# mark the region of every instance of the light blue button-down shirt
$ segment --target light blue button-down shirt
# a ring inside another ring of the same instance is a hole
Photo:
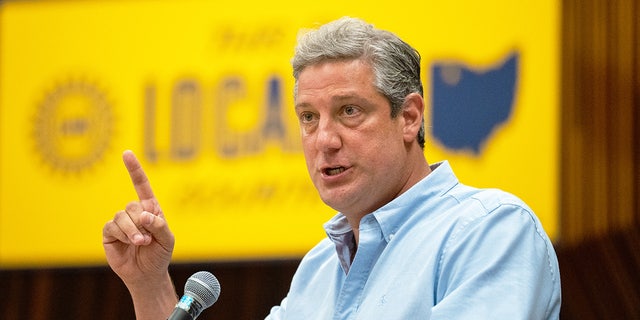
[[[434,170],[431,174],[394,200],[361,220],[358,246],[356,251],[353,234],[344,216],[340,213],[324,225],[329,236],[312,249],[303,259],[293,279],[289,293],[279,306],[274,307],[266,320],[356,319],[406,319],[559,319],[561,294],[558,262],[552,245],[536,216],[529,207],[513,195],[494,189],[478,189],[461,185],[446,161],[433,166]]]

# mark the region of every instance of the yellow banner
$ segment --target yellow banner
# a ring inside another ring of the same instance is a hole
[[[505,189],[523,198],[536,211],[552,238],[557,233],[558,129],[558,7],[556,1],[408,1],[399,6],[373,6],[369,2],[327,1],[302,5],[293,1],[255,2],[173,1],[12,1],[0,4],[0,267],[104,264],[100,235],[103,224],[136,197],[120,157],[123,150],[132,149],[142,162],[176,237],[175,261],[299,257],[325,235],[321,225],[335,213],[319,200],[306,172],[292,102],[293,81],[289,64],[298,31],[345,15],[361,17],[382,28],[392,30],[422,53],[428,128],[426,155],[430,162],[448,159],[463,182],[472,185]]]

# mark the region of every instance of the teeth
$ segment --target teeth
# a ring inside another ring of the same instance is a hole
[[[326,170],[327,174],[331,176],[331,175],[335,175],[340,173],[344,171],[345,169],[343,167],[339,167],[339,168],[328,169]]]

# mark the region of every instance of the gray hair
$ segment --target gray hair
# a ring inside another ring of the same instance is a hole
[[[391,118],[396,117],[402,109],[406,96],[412,93],[418,93],[423,97],[423,88],[420,76],[420,55],[416,50],[393,33],[378,29],[362,20],[356,18],[344,17],[302,34],[299,38],[292,61],[293,75],[295,79],[294,94],[297,94],[298,78],[301,72],[308,66],[331,60],[342,60],[361,59],[371,65],[374,73],[375,88],[389,100],[391,107]],[[420,146],[424,148],[425,139],[424,120],[417,137]]]

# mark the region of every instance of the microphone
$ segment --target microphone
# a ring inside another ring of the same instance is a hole
[[[174,311],[167,320],[195,320],[203,310],[213,305],[218,299],[221,290],[220,285],[216,277],[212,274],[206,271],[200,271],[193,274],[186,282],[183,295],[176,305]]]

